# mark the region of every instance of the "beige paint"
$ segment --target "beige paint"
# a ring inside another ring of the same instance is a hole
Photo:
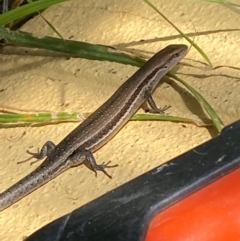
[[[110,142],[95,154],[98,163],[109,161],[120,164],[117,168],[108,170],[113,177],[112,181],[100,172],[96,179],[94,174],[82,166],[69,170],[4,211],[0,213],[0,240],[21,240],[46,224],[147,171],[209,139],[216,132],[188,124],[149,121],[150,122],[131,122]],[[67,60],[63,57],[54,57],[55,54],[40,50],[32,50],[14,47],[7,47],[2,50],[0,70],[1,82],[0,103],[20,108],[33,109],[48,109],[54,111],[75,111],[86,112],[93,111],[109,97],[137,68],[114,63],[76,59]],[[149,56],[170,43],[186,43],[175,30],[142,1],[133,0],[90,1],[71,1],[52,7],[44,12],[45,16],[67,40],[71,36],[76,40],[85,41],[98,44],[118,45],[122,48],[138,49],[137,52]],[[240,14],[220,5],[190,0],[156,1],[158,8],[182,30],[191,35],[197,34],[194,41],[204,49],[215,65],[225,64],[239,67],[240,49],[239,38]],[[25,151],[30,148],[34,152],[48,140],[58,142],[78,124],[63,124],[29,128],[21,139],[14,142],[7,139],[19,137],[25,128],[8,128],[0,130],[1,143],[0,148],[0,190],[2,191],[36,168],[27,164],[18,165],[15,163],[28,157]],[[178,71],[187,75],[179,75],[200,91],[219,113],[226,124],[240,118],[239,79],[233,78],[240,76],[238,71],[225,68],[213,71],[198,70],[194,68],[181,67]],[[180,85],[174,83],[170,86],[165,83],[156,90],[154,96],[159,106],[167,104],[173,105],[168,113],[197,119],[205,116],[196,103]],[[48,35],[56,36],[40,17],[36,17],[24,26],[22,30],[32,32],[39,36]],[[187,58],[202,61],[201,56],[192,48]],[[190,74],[208,75],[215,74],[208,78],[196,78]],[[195,63],[188,60],[183,62]]]

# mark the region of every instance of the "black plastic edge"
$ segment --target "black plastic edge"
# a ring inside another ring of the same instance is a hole
[[[79,240],[84,241],[139,241],[144,239],[150,221],[156,214],[165,209],[174,203],[196,191],[240,166],[240,120],[225,128],[219,136],[215,138],[146,173],[110,192],[56,220],[37,231],[26,239],[28,241],[75,241]]]

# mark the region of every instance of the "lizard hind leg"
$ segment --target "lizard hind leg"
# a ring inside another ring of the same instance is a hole
[[[67,160],[69,167],[77,166],[83,164],[88,168],[95,173],[95,176],[97,176],[97,171],[101,171],[110,178],[112,178],[105,170],[105,168],[110,168],[118,166],[119,165],[109,165],[110,162],[109,162],[105,164],[104,163],[99,165],[97,164],[95,159],[91,151],[89,150],[76,150]]]
[[[104,163],[99,165],[100,164],[97,164],[95,159],[91,151],[87,150],[89,151],[85,151],[85,154],[87,162],[85,165],[91,170],[94,172],[95,172],[95,176],[97,176],[97,171],[101,171],[110,178],[112,178],[111,175],[110,175],[104,170],[107,168],[111,168],[116,167],[119,165],[117,164],[113,165],[109,165],[110,161],[105,164]]]
[[[19,164],[24,163],[34,158],[37,159],[29,164],[31,165],[49,156],[51,152],[55,149],[55,144],[53,142],[49,141],[47,141],[43,146],[40,151],[39,151],[36,153],[31,152],[27,150],[27,153],[31,155],[30,157],[25,160],[18,162],[16,163]]]

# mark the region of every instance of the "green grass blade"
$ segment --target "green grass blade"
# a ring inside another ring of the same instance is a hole
[[[0,15],[0,26],[3,26],[18,19],[27,15],[49,7],[52,5],[63,2],[68,1],[70,0],[38,0],[40,1],[36,1],[17,8]]]
[[[152,8],[160,15],[174,28],[179,32],[181,36],[182,36],[193,46],[195,46],[193,47],[197,49],[197,50],[202,56],[209,65],[212,66],[212,64],[209,58],[208,57],[200,47],[196,44],[185,34],[177,27],[170,21],[169,20],[166,16],[159,11],[151,2],[147,0],[142,0],[145,2]]]
[[[81,121],[91,114],[91,113],[80,114],[77,112],[70,113],[66,112],[59,112],[55,113],[49,112],[39,112],[35,113],[14,113],[0,114],[0,125],[9,125],[14,126],[20,125],[25,126],[29,126],[29,124],[48,124],[52,123],[73,122],[77,122]],[[188,118],[167,115],[151,114],[136,114],[129,120],[136,121],[168,121],[175,122],[188,123],[193,124],[199,127],[211,126],[212,124],[208,123],[204,123]]]
[[[52,30],[62,39],[65,39],[63,37],[51,23],[38,11],[38,13],[43,19]]]
[[[228,1],[222,0],[201,0],[207,2],[217,3],[225,5],[233,6],[238,7],[240,7],[240,5],[238,4],[233,3]]]
[[[46,23],[61,39],[64,39],[62,36],[52,24],[39,12],[41,11],[37,11],[37,12]],[[26,0],[30,3],[33,3],[33,1],[31,0]]]
[[[6,40],[7,44],[11,44],[34,48],[45,49],[49,50],[68,54],[74,57],[78,57],[97,60],[103,60],[112,61],[124,64],[128,64],[138,66],[140,67],[144,64],[145,60],[137,57],[127,55],[114,50],[111,46],[95,45],[83,42],[71,40],[63,40],[58,38],[50,37],[43,37],[35,36],[32,34],[20,31],[12,31],[5,28],[0,28],[0,38]]]
[[[181,117],[169,115],[157,114],[135,114],[131,119],[131,120],[144,121],[166,121],[175,122],[180,123],[178,122],[184,123],[188,123],[193,124],[199,127],[208,127],[214,125],[208,121],[210,120],[206,120],[205,123],[193,119]]]
[[[47,112],[45,113],[20,113],[16,113],[0,114],[0,123],[4,124],[17,123],[29,123],[50,123],[56,121],[66,121],[81,120],[83,119],[77,115],[79,114],[75,112],[73,113],[61,112],[55,113]]]

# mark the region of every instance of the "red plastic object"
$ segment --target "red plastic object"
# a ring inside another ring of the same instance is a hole
[[[153,218],[149,226],[145,240],[146,241],[235,241],[240,240],[240,168],[230,173],[175,204],[163,211]]]

